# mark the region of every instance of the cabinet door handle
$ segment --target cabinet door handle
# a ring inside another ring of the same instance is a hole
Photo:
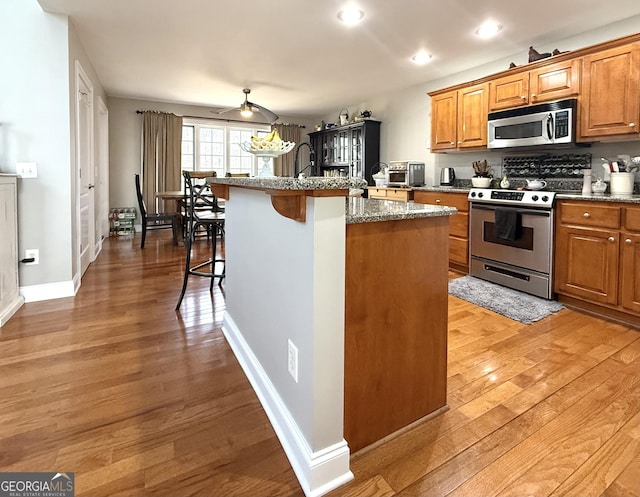
[[[614,237],[610,237],[609,236],[608,241],[613,242],[615,241],[615,238]]]
[[[521,99],[524,100],[526,100],[526,96],[525,95],[521,95]]]
[[[633,123],[629,123],[629,127],[635,127],[635,123],[631,122]]]
[[[536,98],[536,94],[534,92],[533,94],[532,92],[531,97],[532,100]]]
[[[462,141],[458,141],[458,144],[462,144]]]
[[[455,142],[453,141],[452,140],[451,145],[455,145]]]
[[[434,201],[438,204],[442,202],[441,201],[440,199],[436,199],[436,201]]]
[[[630,239],[625,239],[625,244],[630,245],[632,244],[632,240]]]
[[[583,215],[584,218],[589,218],[590,216],[591,215],[587,212],[586,211]]]

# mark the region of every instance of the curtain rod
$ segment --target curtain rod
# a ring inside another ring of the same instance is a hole
[[[244,120],[224,119],[217,118],[213,117],[208,117],[196,116],[184,115],[180,117],[191,119],[206,119],[218,121],[229,122],[234,122],[248,124],[261,124],[265,125],[270,124],[265,122],[248,121]],[[136,114],[142,114],[145,112],[150,112],[163,113],[163,111],[136,110]],[[292,124],[302,128],[306,128],[305,125]],[[276,123],[278,124],[289,125],[293,125],[290,123]]]

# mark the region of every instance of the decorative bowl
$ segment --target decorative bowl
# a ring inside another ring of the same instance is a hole
[[[597,181],[593,183],[592,184],[592,190],[594,194],[602,194],[606,191],[607,187],[607,184],[603,181]]]
[[[253,153],[257,155],[263,153],[268,154],[272,154],[276,156],[289,152],[294,148],[295,142],[282,141],[278,142],[271,142],[264,140],[258,141],[244,142],[240,144],[242,149],[247,152]]]
[[[257,157],[261,157],[263,161],[263,165],[258,175],[260,177],[273,177],[274,175],[270,165],[270,159],[290,152],[295,146],[295,142],[287,142],[283,141],[277,142],[270,142],[263,140],[259,141],[244,142],[240,143],[241,149],[245,151],[253,154]]]
[[[480,188],[489,188],[491,184],[492,178],[488,177],[472,177],[471,179],[472,185],[473,187]]]

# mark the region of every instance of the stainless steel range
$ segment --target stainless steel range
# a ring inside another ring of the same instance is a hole
[[[521,191],[471,188],[468,197],[470,204],[470,275],[548,299],[552,298],[552,260],[554,221],[553,209],[556,193],[545,191]]]

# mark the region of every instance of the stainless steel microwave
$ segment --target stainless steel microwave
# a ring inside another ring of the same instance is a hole
[[[488,117],[488,148],[493,149],[504,148],[570,144],[575,142],[576,99],[568,99],[554,102],[490,113]]]

